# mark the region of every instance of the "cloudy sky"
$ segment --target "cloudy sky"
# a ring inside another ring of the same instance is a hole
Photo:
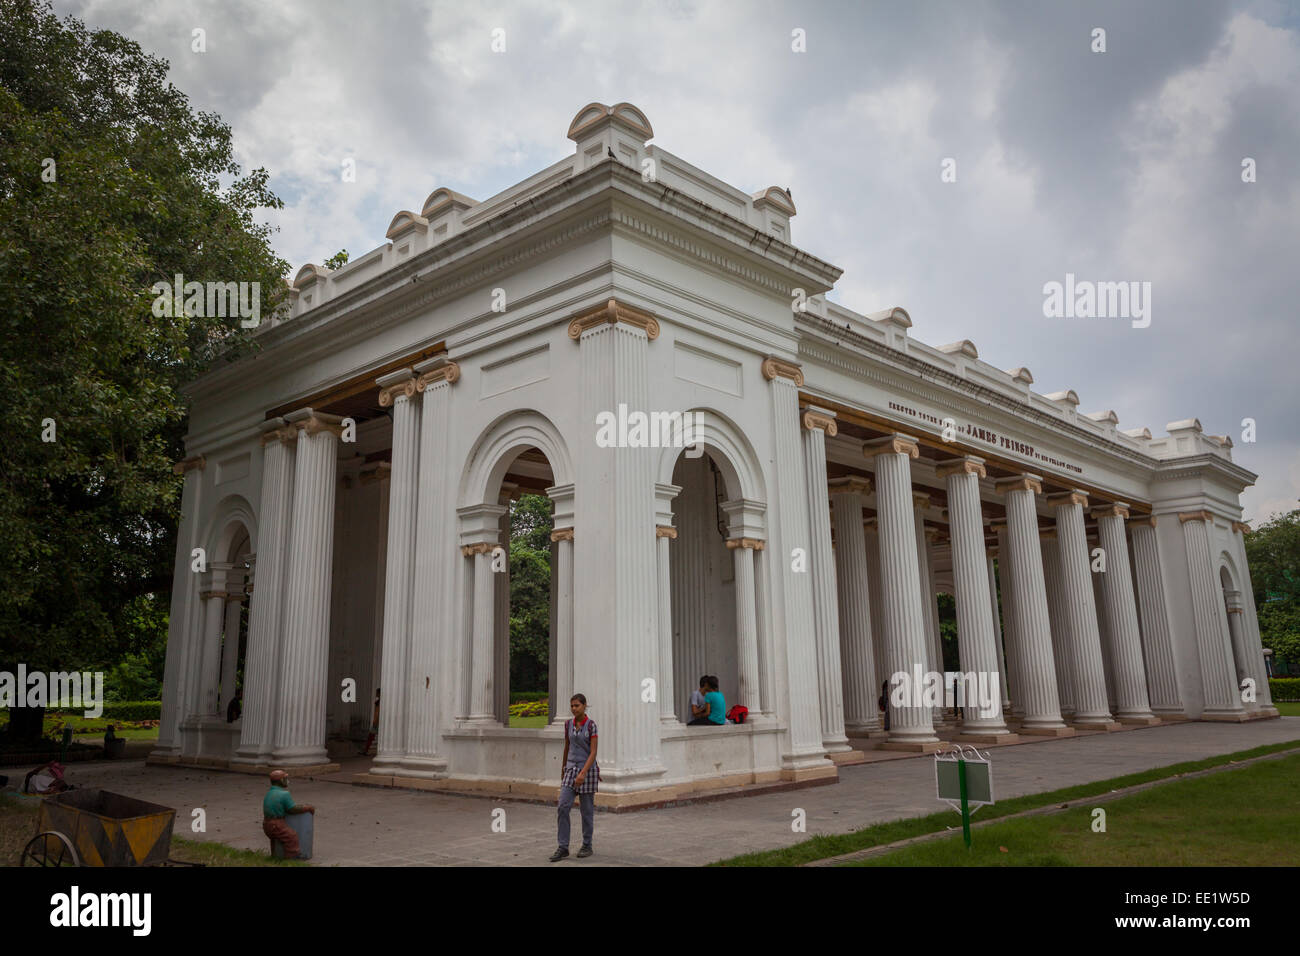
[[[1123,428],[1146,426],[1159,436],[1167,422],[1197,416],[1210,433],[1232,435],[1234,460],[1261,476],[1243,498],[1248,520],[1296,507],[1300,489],[1300,3],[1125,0],[1086,3],[960,2],[877,3],[645,2],[418,3],[413,0],[232,2],[56,0],[55,10],[125,34],[171,63],[173,80],[199,108],[216,111],[231,125],[244,168],[266,166],[286,208],[273,216],[279,253],[296,268],[345,248],[355,257],[381,244],[390,217],[444,185],[481,200],[572,152],[564,131],[587,102],[634,102],[654,124],[657,144],[749,193],[772,184],[791,187],[798,209],[792,241],[846,270],[832,298],[861,312],[902,304],[913,317],[915,336],[935,346],[967,337],[997,367],[1030,367],[1038,392],[1075,388],[1084,412],[1115,409]],[[1135,329],[1127,319],[1044,318],[1043,285],[1069,274],[1097,281],[1151,282],[1151,326]],[[341,182],[342,161],[356,159],[356,183]],[[1241,441],[1245,418],[1258,423],[1255,443]],[[941,182],[942,163],[956,160],[956,182]],[[206,52],[192,51],[194,29],[205,30]],[[1256,182],[1242,182],[1245,158],[1254,159]],[[1105,52],[1093,52],[1096,28],[1105,29]],[[496,29],[504,30],[504,53],[491,50]],[[806,35],[806,52],[793,51],[796,29]]]

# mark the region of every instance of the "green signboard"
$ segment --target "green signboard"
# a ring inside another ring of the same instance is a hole
[[[980,806],[994,804],[991,766],[988,753],[981,754],[974,748],[954,744],[954,750],[935,753],[936,791],[939,799],[948,803],[960,812],[962,816],[964,842],[968,848],[971,844],[970,825],[970,814]]]

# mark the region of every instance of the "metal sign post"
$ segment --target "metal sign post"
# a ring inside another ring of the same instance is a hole
[[[981,806],[994,804],[991,765],[988,752],[981,753],[973,747],[964,747],[955,743],[952,750],[935,752],[936,789],[938,798],[961,813],[965,846],[971,847],[970,818],[972,812]]]

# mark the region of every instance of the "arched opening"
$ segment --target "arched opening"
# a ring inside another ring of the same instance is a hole
[[[241,692],[247,643],[249,585],[253,575],[253,544],[249,527],[241,517],[226,517],[210,551],[208,566],[200,580],[200,595],[203,605],[202,627],[193,677],[196,682],[191,709],[195,715],[234,723],[239,720],[242,705]]]

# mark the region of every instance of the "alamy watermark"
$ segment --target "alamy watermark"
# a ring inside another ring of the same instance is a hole
[[[1055,280],[1045,283],[1042,290],[1044,296],[1043,315],[1050,318],[1131,318],[1133,328],[1147,328],[1151,322],[1151,281],[1094,282],[1089,280],[1076,280],[1074,273],[1067,273],[1064,284]]]
[[[896,708],[919,707],[978,707],[980,717],[992,717],[996,715],[1000,692],[999,672],[947,672],[923,671],[918,663],[911,673],[904,671],[895,672],[890,679],[890,704]]]
[[[186,315],[198,317],[240,317],[242,328],[255,328],[260,324],[261,306],[260,282],[185,282],[182,274],[176,274],[171,285],[162,280],[154,284],[151,290],[156,296],[152,305],[152,314],[159,318]]]
[[[83,709],[83,716],[88,719],[99,718],[103,712],[103,672],[27,672],[26,665],[19,663],[17,673],[0,670],[0,708],[27,707],[50,707]]]
[[[704,412],[659,412],[629,411],[626,403],[620,403],[617,412],[603,411],[596,414],[596,444],[602,448],[619,448],[672,447],[687,448],[686,457],[696,458],[703,454]]]

